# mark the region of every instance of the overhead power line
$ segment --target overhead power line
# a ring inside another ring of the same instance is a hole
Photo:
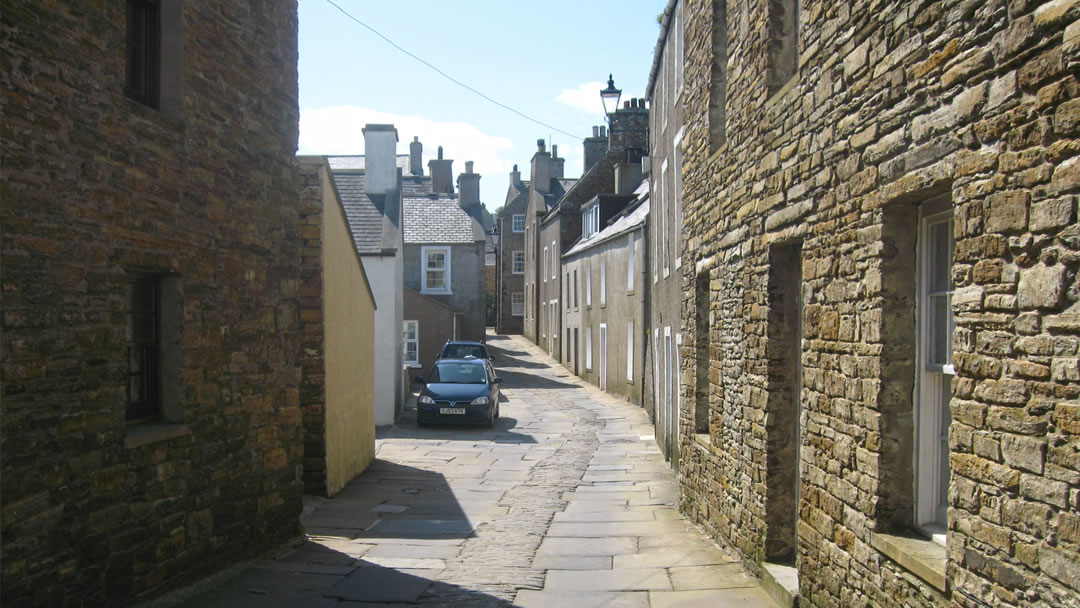
[[[576,136],[532,117],[492,98],[472,87],[456,79],[427,61],[400,46],[381,33],[351,14],[332,0],[325,0],[350,19],[373,33],[399,51],[426,66],[453,83],[504,109],[514,113],[532,122],[567,136],[575,140],[581,140],[581,136]]]

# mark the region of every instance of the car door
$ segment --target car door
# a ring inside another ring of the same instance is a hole
[[[495,382],[495,374],[494,369],[489,360],[486,365],[490,389],[489,392],[489,398],[491,401],[492,406],[498,403],[500,389],[500,385]]]

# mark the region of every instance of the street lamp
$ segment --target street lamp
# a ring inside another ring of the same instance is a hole
[[[615,88],[612,76],[610,73],[606,88],[601,90],[600,94],[605,113],[609,121],[611,120],[611,114],[618,110],[622,89]]]

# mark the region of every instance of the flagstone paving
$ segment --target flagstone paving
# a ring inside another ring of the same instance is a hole
[[[303,521],[309,538],[304,543],[269,560],[255,562],[214,588],[188,595],[182,606],[350,607],[427,605],[652,608],[672,606],[775,607],[752,576],[677,512],[678,487],[653,438],[653,429],[644,410],[585,384],[525,339],[488,335],[498,374],[504,378],[501,418],[494,428],[418,428],[408,419],[378,437],[375,463],[333,499],[306,497]]]

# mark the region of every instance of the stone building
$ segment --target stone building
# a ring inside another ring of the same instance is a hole
[[[300,228],[301,282],[299,311],[301,323],[301,367],[300,404],[304,414],[304,484],[306,493],[332,497],[372,462],[375,450],[375,325],[376,303],[326,157],[301,155],[298,159],[300,170]]]
[[[558,157],[556,147],[549,153],[543,139],[537,141],[537,149],[530,162],[530,176],[525,221],[525,271],[524,275],[525,307],[523,325],[523,334],[535,343],[543,345],[551,352],[546,328],[553,321],[548,306],[551,294],[547,283],[552,280],[551,268],[554,264],[549,235],[541,235],[541,222],[544,217],[573,185],[575,180],[563,178],[564,159]]]
[[[554,146],[550,156],[545,152],[543,140],[538,140],[538,150],[532,161],[533,179],[530,186],[529,210],[526,214],[526,285],[532,284],[532,295],[526,294],[527,303],[535,305],[533,315],[525,320],[526,335],[557,359],[562,359],[568,344],[562,340],[563,288],[561,265],[562,255],[582,236],[582,208],[599,194],[616,192],[616,166],[624,166],[620,177],[625,182],[623,190],[631,193],[642,179],[640,164],[648,145],[648,113],[645,100],[635,98],[624,102],[624,106],[610,114],[611,128],[606,134],[602,128],[594,128],[592,136],[584,140],[584,169],[581,178],[574,180],[563,180],[563,162]],[[549,179],[554,185],[545,192],[537,187],[537,179]]]
[[[4,97],[1,181],[3,185],[2,322],[2,564],[0,602],[7,606],[124,605],[263,550],[300,533],[303,443],[299,387],[299,203],[294,155],[297,145],[297,3],[252,3],[229,0],[212,4],[163,0],[155,3],[4,2],[0,40]]]
[[[642,404],[643,388],[641,383],[646,332],[642,322],[645,317],[646,290],[644,264],[645,225],[649,210],[648,186],[645,182],[632,194],[602,194],[587,203],[583,212],[583,235],[562,257],[561,265],[564,288],[564,342],[563,363],[574,373],[612,394],[620,396],[633,403]]]
[[[503,208],[496,217],[496,229],[498,233],[498,247],[496,279],[496,332],[502,334],[521,334],[524,329],[523,323],[525,314],[525,221],[528,201],[529,181],[523,180],[516,164],[510,174],[506,198]]]
[[[416,359],[407,359],[406,363],[415,369],[430,368],[445,342],[445,337],[460,340],[484,341],[486,331],[486,279],[485,250],[488,241],[483,226],[484,209],[479,198],[480,174],[473,172],[473,161],[465,161],[466,170],[458,176],[456,194],[451,181],[452,160],[444,159],[441,146],[437,158],[429,161],[430,177],[407,176],[403,184],[404,282],[406,298],[420,297],[434,301],[428,304],[406,303],[406,308],[417,312],[444,310],[449,312],[449,324],[441,317],[404,317],[404,332],[416,336]]]
[[[674,468],[678,466],[680,411],[682,402],[678,350],[682,341],[681,314],[683,293],[681,281],[682,198],[681,165],[681,145],[684,134],[681,97],[685,81],[683,75],[683,2],[670,0],[664,12],[646,92],[650,103],[649,142],[651,205],[648,224],[648,340],[646,362],[644,368],[645,406],[652,414],[658,444]]]
[[[728,541],[767,582],[791,576],[799,603],[820,606],[1077,606],[1080,595],[1080,231],[1076,216],[1080,179],[1080,5],[1073,0],[1034,2],[692,1],[685,2],[683,197],[687,238],[681,243],[683,298],[682,506],[704,527]]]

